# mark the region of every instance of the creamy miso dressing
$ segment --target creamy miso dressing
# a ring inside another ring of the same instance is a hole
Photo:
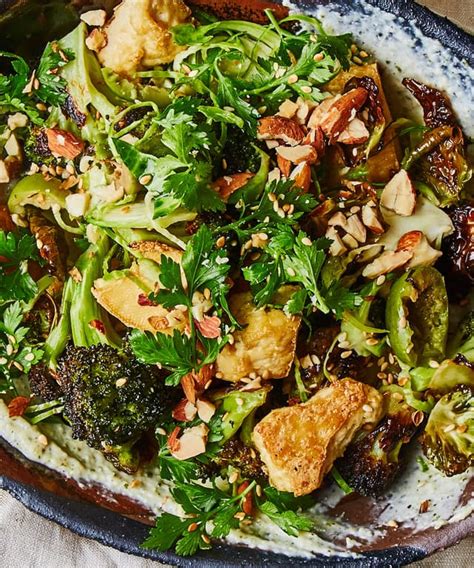
[[[309,513],[319,521],[324,538],[307,532],[296,538],[287,535],[264,517],[245,529],[232,531],[227,540],[231,543],[242,544],[279,553],[309,557],[315,553],[325,554],[354,555],[349,549],[378,540],[384,533],[384,524],[394,522],[420,530],[462,520],[474,511],[474,500],[459,508],[458,504],[470,477],[469,473],[447,478],[432,468],[423,473],[414,456],[408,468],[383,501],[386,506],[380,515],[377,529],[352,525],[342,519],[329,521],[325,512],[338,503],[344,494],[336,487],[320,492],[318,502]],[[437,41],[425,37],[413,24],[358,0],[352,4],[362,8],[361,13],[348,9],[346,14],[341,14],[338,7],[330,4],[316,7],[313,13],[322,20],[328,31],[338,33],[352,32],[358,44],[374,54],[385,69],[384,80],[389,98],[397,102],[391,106],[397,115],[419,113],[418,106],[399,83],[402,77],[409,76],[431,84],[447,92],[465,130],[470,135],[474,134],[474,109],[472,105],[472,86],[474,82],[474,72],[465,61],[460,61]],[[179,515],[180,508],[171,498],[169,482],[160,479],[158,472],[153,466],[134,477],[118,471],[97,451],[90,449],[86,444],[72,439],[68,428],[59,424],[32,426],[22,418],[9,419],[5,404],[0,400],[0,433],[7,442],[21,451],[26,457],[82,484],[99,484],[107,490],[134,499],[156,513],[162,510]],[[421,501],[431,499],[430,509],[421,516],[418,511]],[[330,541],[336,538],[340,542],[345,540],[344,550]],[[131,484],[135,478],[141,482]]]

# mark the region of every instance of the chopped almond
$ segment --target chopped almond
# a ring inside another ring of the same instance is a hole
[[[413,256],[412,252],[403,250],[399,251],[385,251],[372,262],[365,267],[361,275],[370,279],[374,279],[382,275],[393,271],[407,264]]]
[[[358,248],[359,244],[357,240],[351,235],[347,232],[342,238],[342,242],[350,249],[354,249]]]
[[[69,214],[73,217],[79,217],[84,216],[89,206],[90,200],[90,193],[78,193],[76,194],[72,194],[67,196],[65,200],[66,204],[66,208]]]
[[[201,425],[189,428],[184,431],[181,437],[177,440],[178,444],[176,449],[171,449],[172,456],[179,460],[186,460],[206,452],[206,445],[209,428],[204,424],[199,424]]]
[[[280,116],[273,116],[271,117],[264,117],[259,120],[258,134],[257,137],[260,140],[281,140],[286,143],[294,145],[300,143],[304,137],[304,130],[297,122],[291,119]]]
[[[8,183],[10,180],[10,176],[4,160],[0,160],[0,183]]]
[[[365,204],[362,208],[362,221],[366,227],[370,229],[374,234],[380,234],[384,233],[384,229],[377,215],[375,208]]]
[[[395,174],[385,187],[381,195],[380,202],[381,206],[386,209],[394,211],[397,214],[403,216],[409,216],[413,214],[416,204],[416,192],[414,187],[406,170],[401,170]]]
[[[104,32],[98,28],[94,28],[86,39],[85,43],[88,49],[95,52],[98,52],[107,45],[107,38]]]
[[[347,219],[344,214],[340,211],[336,213],[329,219],[328,224],[330,226],[338,226],[344,229],[346,228],[347,224]]]
[[[319,125],[323,131],[325,135],[329,138],[330,142],[334,142],[347,127],[350,121],[355,117],[355,113],[360,109],[365,102],[368,94],[366,89],[359,87],[346,93],[333,102],[326,114],[322,117],[320,123],[313,126]]]
[[[281,116],[287,118],[293,118],[297,112],[299,108],[298,104],[288,99],[283,102],[280,106],[278,112],[278,116]]]
[[[325,141],[323,131],[318,127],[310,130],[307,134],[303,140],[302,144],[309,144],[313,146],[317,153],[319,157],[324,153],[325,149]]]
[[[413,268],[417,266],[422,266],[432,265],[443,254],[431,246],[423,232],[415,230],[404,234],[398,241],[397,251],[405,251],[412,252],[413,255],[407,266],[409,268]]]
[[[311,182],[311,168],[308,162],[304,161],[296,166],[292,172],[291,171],[290,179],[294,180],[295,185],[300,188],[305,192],[308,192]]]
[[[182,388],[184,392],[186,397],[193,405],[196,401],[196,387],[194,375],[191,373],[189,373],[183,377],[180,382]]]
[[[333,241],[329,249],[329,253],[333,256],[339,256],[345,253],[347,249],[337,231],[334,227],[330,227],[327,231],[325,236]]]
[[[285,159],[290,161],[291,163],[298,164],[305,161],[311,164],[316,162],[318,157],[316,151],[313,146],[309,145],[301,145],[299,146],[279,146],[276,150],[277,154]]]
[[[211,402],[205,399],[198,399],[196,403],[197,409],[197,413],[199,417],[203,422],[208,423],[214,415],[216,410],[215,405]]]
[[[288,178],[290,174],[292,164],[291,163],[288,159],[284,158],[281,154],[277,152],[277,165],[281,172],[284,177]]]
[[[359,242],[362,243],[366,242],[367,235],[365,226],[362,223],[358,215],[354,214],[347,218],[347,222],[345,228],[345,230]]]
[[[69,132],[56,128],[47,128],[45,132],[47,137],[48,146],[50,150],[54,155],[66,158],[67,159],[75,159],[84,149],[84,145],[83,141],[77,138]]]
[[[222,199],[226,200],[233,193],[242,187],[252,178],[254,174],[247,172],[242,172],[219,178],[213,182],[212,187],[218,192]]]
[[[339,95],[335,96],[332,96],[325,99],[318,105],[314,109],[308,122],[307,127],[313,129],[318,128],[323,118],[327,113],[333,104],[341,96]]]
[[[370,134],[365,125],[363,121],[358,118],[353,118],[355,119],[351,120],[345,130],[343,130],[337,139],[338,142],[345,144],[361,144],[368,140]]]
[[[197,413],[197,407],[186,398],[184,398],[175,406],[172,412],[172,418],[180,422],[191,422],[195,417]]]
[[[205,313],[201,321],[195,320],[195,324],[201,333],[205,338],[218,339],[221,335],[221,330],[220,326],[222,321],[216,316],[207,316]]]
[[[80,19],[90,26],[103,26],[105,23],[107,15],[105,11],[106,10],[99,9],[95,10],[91,10],[81,14]]]

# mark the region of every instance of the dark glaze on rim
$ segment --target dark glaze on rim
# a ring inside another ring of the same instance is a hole
[[[217,545],[212,550],[200,553],[191,559],[179,557],[170,552],[162,553],[141,549],[139,545],[147,535],[148,529],[146,525],[152,522],[148,511],[141,505],[121,495],[109,493],[98,486],[84,486],[70,479],[66,479],[25,459],[13,448],[4,443],[0,447],[0,487],[7,490],[31,510],[70,529],[80,535],[91,538],[125,552],[170,563],[177,566],[218,566],[222,568],[240,566],[288,566],[288,557],[241,546]],[[448,524],[438,530],[432,529],[416,533],[408,529],[390,528],[383,538],[366,547],[366,554],[356,559],[316,555],[314,559],[290,558],[293,566],[344,567],[402,566],[419,559],[435,551],[454,544],[474,532],[474,514],[462,521]],[[436,37],[460,56],[472,57],[472,38],[447,21],[440,18],[423,8],[405,0],[366,0],[370,3],[413,20],[427,36]],[[240,18],[261,22],[263,9],[271,7],[280,19],[288,13],[286,8],[265,0],[190,0],[190,4],[209,9],[223,19]],[[377,517],[379,507],[375,501],[364,497],[348,495],[330,513],[336,517],[343,514],[347,520],[366,526]],[[9,9],[19,14],[24,9],[29,0],[0,0],[0,16]],[[315,5],[313,0],[301,0],[297,2],[303,10]],[[467,500],[474,487],[473,479],[464,490],[463,500]],[[85,0],[74,4],[87,7],[91,3]],[[344,10],[348,3],[340,1]]]

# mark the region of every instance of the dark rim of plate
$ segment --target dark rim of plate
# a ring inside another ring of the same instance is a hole
[[[89,503],[70,500],[0,475],[0,488],[7,491],[30,510],[62,526],[83,537],[92,539],[123,552],[185,568],[205,568],[209,567],[232,568],[239,566],[265,567],[274,566],[288,566],[290,559],[293,566],[313,566],[319,568],[380,568],[388,566],[399,567],[424,558],[428,553],[421,548],[410,546],[398,546],[361,554],[357,558],[316,555],[309,559],[287,556],[241,546],[234,546],[217,544],[210,550],[200,552],[191,558],[180,557],[171,552],[158,552],[141,548],[140,544],[148,534],[149,527],[131,519]],[[474,65],[474,38],[453,23],[411,0],[363,0],[367,3],[380,8],[414,24],[426,36],[438,40],[457,57]],[[336,4],[345,12],[361,7],[342,0],[295,0],[302,10],[311,9],[316,4]],[[0,0],[0,13],[7,10],[16,0]]]

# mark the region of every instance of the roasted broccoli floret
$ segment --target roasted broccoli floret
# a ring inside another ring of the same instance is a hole
[[[59,360],[57,370],[58,381],[64,392],[64,415],[71,424],[73,437],[87,442],[90,446],[103,452],[107,458],[119,469],[132,473],[138,469],[140,458],[136,443],[149,428],[155,425],[173,404],[176,396],[176,390],[165,386],[163,373],[155,366],[142,365],[127,353],[115,349],[107,345],[98,345],[87,348],[69,346]]]
[[[441,398],[434,407],[431,413],[421,440],[424,453],[430,462],[447,476],[458,475],[474,465],[474,388],[467,385],[461,385]]]
[[[55,164],[57,161],[49,148],[46,132],[40,128],[34,127],[28,131],[28,133],[24,141],[23,148],[26,159],[30,162],[39,165],[44,165],[49,166]]]
[[[29,383],[32,394],[42,399],[43,401],[48,402],[58,399],[62,396],[62,392],[57,382],[52,375],[46,365],[42,363],[32,366],[32,367],[28,376]]]
[[[404,466],[403,447],[410,442],[417,429],[412,419],[413,412],[400,404],[393,404],[388,413],[376,428],[364,437],[357,440],[348,447],[343,457],[335,464],[338,470],[349,486],[362,495],[375,497],[383,493],[393,482]]]
[[[255,140],[250,137],[246,132],[236,127],[230,127],[228,133],[228,137],[224,147],[222,156],[226,167],[220,173],[220,175],[230,175],[236,173],[249,171],[256,174],[260,166],[261,157],[254,145]]]

